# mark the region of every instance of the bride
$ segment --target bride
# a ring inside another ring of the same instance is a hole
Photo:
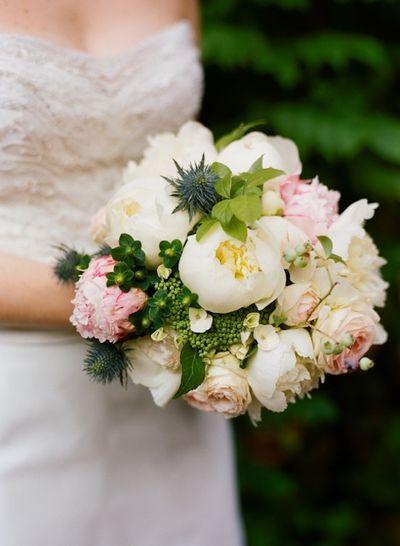
[[[161,411],[153,404],[146,390],[91,384],[80,368],[86,346],[69,326],[72,290],[56,283],[51,267],[55,245],[66,242],[80,249],[89,249],[88,220],[119,184],[122,166],[130,159],[139,158],[149,135],[166,130],[175,131],[182,123],[196,115],[201,100],[202,74],[196,42],[197,16],[195,0],[0,0],[0,405],[0,545],[9,546],[238,546],[241,542],[235,494],[231,439],[225,419],[193,410],[178,401]]]

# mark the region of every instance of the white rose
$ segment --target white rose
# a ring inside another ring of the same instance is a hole
[[[234,141],[227,146],[219,153],[217,161],[224,164],[230,168],[234,174],[238,174],[242,172],[246,172],[259,157],[263,155],[263,167],[266,168],[270,167],[282,170],[288,175],[296,174],[300,174],[302,168],[297,147],[293,141],[277,136],[268,136],[261,132],[252,132],[239,139]]]
[[[221,413],[228,417],[235,417],[245,413],[251,401],[251,396],[249,387],[246,376],[246,370],[240,368],[240,361],[229,352],[216,354],[207,369],[206,377],[201,386],[185,395],[185,400],[192,406],[198,409],[205,411]]]
[[[378,205],[377,203],[368,203],[366,199],[362,199],[348,206],[331,225],[328,230],[327,235],[331,240],[333,245],[333,252],[346,260],[348,256],[348,251],[350,243],[353,237],[357,237],[362,239],[365,235],[365,231],[363,227],[364,222],[374,216],[374,212]]]
[[[320,299],[319,293],[311,283],[296,283],[285,287],[283,291],[278,298],[279,314],[286,317],[285,324],[292,326],[302,324],[311,319],[313,319]]]
[[[127,341],[124,345],[131,363],[128,373],[133,383],[143,385],[149,388],[155,403],[159,406],[165,406],[177,392],[181,382],[180,353],[176,346],[174,334],[170,331],[166,337],[162,337],[162,341],[156,341],[148,336],[138,338],[133,340]]]
[[[199,296],[199,304],[206,310],[218,313],[227,313],[258,302],[263,308],[277,298],[285,284],[285,275],[278,256],[274,249],[257,237],[255,231],[249,230],[246,243],[241,242],[227,235],[220,226],[216,226],[198,242],[194,235],[189,237],[179,263],[179,272],[183,283],[193,292]]]
[[[387,261],[379,256],[378,250],[370,236],[366,234],[363,238],[355,237],[352,238],[348,249],[348,257],[346,263],[347,268],[346,277],[353,287],[357,289],[364,297],[368,301],[374,306],[384,306],[388,284],[381,276],[380,269]]]
[[[309,368],[312,364],[314,357],[313,347],[309,333],[304,329],[291,329],[278,333],[279,343],[271,343],[268,350],[265,345],[259,345],[258,351],[249,360],[247,368],[249,384],[256,398],[263,406],[272,411],[279,412],[284,411],[289,403],[297,396],[301,396],[310,390],[311,386],[315,386]],[[310,363],[306,367],[304,358]]]
[[[180,128],[177,134],[169,132],[161,133],[155,136],[149,138],[149,144],[140,163],[130,162],[124,174],[124,180],[126,183],[131,181],[138,177],[147,176],[159,176],[174,177],[177,173],[174,159],[181,167],[187,167],[191,164],[199,162],[204,154],[206,163],[210,164],[216,160],[217,153],[211,131],[198,122],[193,121],[189,121]]]
[[[117,246],[119,237],[122,233],[127,233],[137,240],[141,241],[143,249],[146,254],[146,262],[149,267],[155,268],[163,261],[158,257],[160,240],[168,240],[179,239],[183,243],[186,239],[187,233],[197,219],[190,221],[187,213],[183,211],[173,212],[177,204],[176,199],[170,196],[170,188],[167,182],[160,177],[153,176],[141,178],[123,186],[106,205],[106,219],[107,235],[104,241],[111,246]]]

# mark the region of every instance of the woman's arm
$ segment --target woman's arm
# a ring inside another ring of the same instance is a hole
[[[58,282],[50,266],[37,262],[0,252],[0,324],[14,326],[69,326],[69,317],[72,311],[71,300],[75,291],[72,285],[63,285]]]

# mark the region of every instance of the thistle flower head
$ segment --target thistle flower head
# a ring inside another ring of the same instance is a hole
[[[105,384],[110,383],[117,378],[123,385],[126,381],[128,361],[123,351],[113,344],[109,342],[101,343],[97,341],[91,341],[84,362],[84,370],[91,378],[97,382]]]
[[[62,245],[58,247],[60,254],[56,261],[54,268],[54,272],[59,281],[63,283],[76,282],[79,278],[82,271],[88,267],[90,260],[90,256],[88,255],[82,254],[71,248],[65,245]]]
[[[190,164],[188,168],[184,168],[174,161],[179,175],[175,179],[168,178],[164,178],[170,183],[174,189],[172,196],[178,198],[178,204],[173,212],[185,209],[188,213],[191,220],[196,213],[209,214],[214,206],[220,198],[215,190],[215,184],[219,177],[212,171],[210,166],[205,164],[205,160],[204,155],[199,163]]]

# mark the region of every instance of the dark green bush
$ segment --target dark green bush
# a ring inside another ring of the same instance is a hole
[[[300,149],[306,176],[318,173],[323,181],[342,192],[342,206],[362,197],[381,202],[380,208],[368,227],[388,262],[384,274],[391,287],[383,319],[390,336],[389,342],[374,355],[377,365],[372,371],[339,378],[329,377],[326,385],[310,399],[300,402],[281,415],[265,414],[262,426],[254,430],[245,418],[236,423],[236,430],[243,511],[250,546],[394,546],[400,544],[400,427],[398,346],[400,323],[397,313],[398,305],[400,250],[399,208],[400,192],[400,2],[396,0],[211,0],[203,2],[203,47],[206,72],[206,92],[202,119],[219,135],[241,121],[266,119],[266,131],[294,138]]]

